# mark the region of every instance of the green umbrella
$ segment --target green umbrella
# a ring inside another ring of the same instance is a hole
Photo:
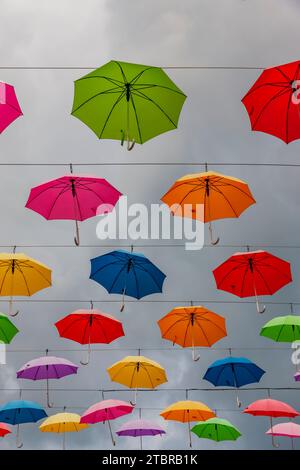
[[[290,315],[285,316],[276,317],[271,320],[264,325],[261,330],[260,335],[268,338],[272,339],[277,342],[292,342],[300,339],[300,316]]]
[[[228,420],[215,417],[202,422],[198,423],[190,430],[200,438],[204,438],[216,441],[237,440],[241,435],[238,429],[231,424]]]
[[[6,315],[2,313],[0,313],[0,342],[2,343],[9,344],[12,340],[14,337],[19,331]]]
[[[177,127],[180,111],[187,96],[178,88],[161,68],[116,61],[110,61],[108,63],[75,81],[74,100],[71,114],[79,119],[92,129],[99,139],[110,139],[121,140],[122,145],[127,139],[127,149],[131,150],[135,142],[141,144],[154,137]]]

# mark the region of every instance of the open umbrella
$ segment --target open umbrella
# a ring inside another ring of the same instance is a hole
[[[226,386],[238,388],[253,383],[259,382],[265,371],[248,359],[243,357],[230,357],[218,360],[212,363],[207,370],[203,378],[211,383],[215,386]],[[237,394],[237,402],[239,408],[241,403]]]
[[[142,438],[145,436],[155,436],[159,435],[161,436],[167,432],[160,426],[154,423],[147,420],[139,419],[135,420],[129,421],[123,424],[116,432],[117,436],[128,437],[140,437],[141,447],[142,451]]]
[[[123,326],[121,322],[112,316],[93,308],[93,304],[91,301],[91,310],[77,310],[58,321],[55,325],[61,337],[69,339],[81,344],[88,344],[88,356],[87,361],[81,361],[81,365],[86,365],[89,363],[91,350],[91,344],[100,343],[108,344],[120,337],[124,336]]]
[[[101,422],[108,422],[110,433],[111,439],[114,446],[116,441],[114,440],[111,426],[110,421],[118,418],[124,415],[131,413],[133,409],[133,405],[129,403],[122,401],[121,400],[109,400],[104,400],[91,406],[82,414],[80,423],[86,423],[93,424]]]
[[[287,284],[292,281],[290,263],[271,254],[265,251],[259,250],[258,251],[235,253],[213,271],[216,283],[218,289],[231,293],[241,298],[255,296],[257,311],[263,313],[266,307],[260,308],[258,298],[259,295],[272,295]]]
[[[161,68],[112,60],[106,64],[75,81],[74,100],[71,114],[81,120],[96,134],[99,139],[109,139],[120,140],[122,145],[127,139],[127,149],[131,150],[135,142],[141,144],[158,135],[173,129],[177,128],[180,112],[186,97]]]
[[[173,215],[178,215],[184,217],[190,217],[209,224],[209,230],[211,242],[214,245],[219,242],[219,238],[215,241],[213,240],[212,225],[212,221],[227,218],[238,218],[250,205],[255,204],[255,200],[252,195],[247,183],[239,179],[219,173],[210,171],[201,173],[189,174],[178,179],[161,199],[165,203],[169,206]]]
[[[300,316],[290,315],[282,316],[276,317],[272,319],[263,326],[261,330],[260,335],[273,340],[277,342],[292,342],[300,339]]]
[[[65,450],[65,434],[68,432],[78,432],[83,430],[89,427],[89,425],[84,423],[80,423],[80,415],[73,413],[68,413],[64,412],[62,413],[58,413],[47,418],[39,427],[40,431],[44,432],[63,433],[63,450]]]
[[[5,437],[6,435],[11,433],[10,427],[6,424],[4,423],[0,423],[0,437]]]
[[[15,90],[13,86],[3,82],[0,82],[0,134],[15,120],[19,117],[23,115],[19,104],[16,95]]]
[[[52,407],[54,405],[50,403],[49,392],[49,379],[59,379],[66,376],[73,374],[77,374],[78,366],[66,359],[47,355],[33,360],[27,363],[18,370],[17,375],[17,379],[40,380],[46,380],[47,386],[47,403],[48,407]]]
[[[265,69],[244,97],[242,101],[249,115],[252,130],[266,133],[277,137],[287,143],[300,138],[300,103],[298,97],[299,88],[298,83],[300,76],[300,60],[294,62]]]
[[[241,435],[240,431],[229,422],[228,420],[215,417],[202,422],[198,423],[190,430],[200,438],[210,439],[218,442],[223,441],[234,441],[238,439]]]
[[[287,422],[283,423],[280,423],[275,425],[269,429],[266,433],[267,435],[278,436],[282,436],[291,438],[291,441],[292,449],[294,449],[294,438],[300,438],[300,425],[292,422]]]
[[[47,415],[43,408],[37,403],[30,401],[17,400],[8,402],[0,407],[0,421],[13,425],[17,425],[16,444],[18,448],[23,447],[23,443],[20,440],[20,434],[19,425],[26,423],[34,423],[47,416]]]
[[[165,420],[171,420],[178,421],[184,423],[188,423],[189,441],[190,447],[192,447],[191,432],[190,422],[197,421],[205,421],[211,418],[215,417],[215,414],[208,406],[201,402],[195,401],[186,400],[174,403],[163,410],[160,414]]]
[[[133,404],[134,406],[136,403],[137,393],[137,389],[140,388],[154,389],[155,388],[163,383],[167,382],[167,379],[165,369],[158,363],[144,356],[138,355],[140,356],[128,356],[110,366],[107,371],[112,381],[119,383],[135,390],[135,396]]]
[[[143,254],[130,252],[123,250],[117,250],[95,258],[91,259],[91,271],[90,278],[100,284],[110,293],[115,293],[122,294],[122,299],[121,312],[124,308],[124,297],[125,295],[139,299],[153,293],[161,293],[164,280],[166,275],[161,271],[147,258]]]
[[[13,296],[30,296],[43,289],[51,286],[51,270],[45,265],[22,253],[16,253],[0,253],[0,296],[9,296],[9,314],[12,316],[16,316],[19,312],[13,313],[12,310],[12,301]]]
[[[16,327],[11,321],[5,314],[0,313],[0,342],[7,344],[9,344],[15,336],[19,331]]]
[[[193,355],[193,360],[196,361],[201,357],[195,357],[195,347],[209,347],[227,335],[226,327],[224,318],[202,306],[183,306],[175,308],[157,322],[163,338],[178,344],[183,347],[192,347]]]
[[[74,239],[76,245],[80,244],[79,235],[79,228],[78,221],[82,221],[95,216],[99,213],[98,206],[104,206],[106,212],[110,212],[114,207],[122,194],[107,181],[105,179],[92,176],[73,175],[71,165],[71,174],[44,183],[31,189],[29,197],[25,207],[26,207],[38,213],[48,220],[75,220],[76,235]]]

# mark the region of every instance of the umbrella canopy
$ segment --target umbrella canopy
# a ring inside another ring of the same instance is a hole
[[[248,359],[243,357],[229,357],[215,361],[211,364],[204,375],[203,379],[208,381],[217,386],[241,387],[253,383],[259,382],[265,371],[263,370],[254,363]]]
[[[90,407],[82,414],[80,423],[87,423],[94,424],[100,422],[104,422],[108,420],[113,420],[118,418],[124,415],[129,414],[133,411],[134,407],[129,403],[119,400],[114,400],[110,399],[108,400],[104,400],[95,404]]]
[[[140,419],[136,420],[129,421],[123,424],[115,433],[119,436],[140,437],[147,436],[152,436],[161,435],[166,433],[164,429],[160,426],[152,422],[145,420]]]
[[[193,358],[195,361],[194,350],[194,346],[209,347],[227,335],[226,327],[224,318],[202,306],[192,306],[188,307],[184,306],[175,308],[157,322],[158,324],[163,338],[173,342],[183,347],[193,347]]]
[[[186,97],[182,91],[178,88],[161,68],[118,61],[113,60],[75,81],[74,100],[71,114],[81,120],[96,134],[99,139],[110,139],[128,141],[128,151],[132,148],[131,140],[141,144],[158,135],[173,129],[177,128],[180,112]]]
[[[231,293],[241,298],[255,296],[257,304],[257,309],[261,312],[258,303],[257,295],[272,295],[287,284],[292,281],[290,263],[271,254],[262,250],[236,253],[229,258],[213,271],[216,283],[218,289]]]
[[[260,76],[242,100],[243,103],[249,115],[252,130],[263,132],[277,137],[287,143],[300,138],[300,106],[298,98],[298,87],[296,81],[300,79],[300,61],[294,62],[270,68],[264,70]]]
[[[300,425],[296,423],[291,422],[287,422],[285,423],[280,423],[275,425],[266,432],[266,434],[270,435],[279,436],[284,436],[292,438],[300,438]]]
[[[223,441],[234,441],[238,439],[241,435],[240,431],[229,422],[228,420],[215,417],[202,422],[198,423],[190,430],[200,438],[204,438],[216,441],[218,442]]]
[[[84,423],[80,423],[80,415],[73,413],[68,413],[64,412],[62,413],[58,413],[47,418],[39,427],[40,431],[42,432],[63,433],[63,449],[65,449],[65,432],[79,432],[89,427],[89,425]]]
[[[11,321],[5,314],[0,313],[0,340],[2,343],[9,344],[15,336],[19,331]]]
[[[122,311],[124,307],[124,295],[139,299],[148,295],[162,292],[162,288],[166,275],[161,271],[147,258],[143,254],[130,252],[122,250],[117,250],[95,258],[91,259],[91,271],[90,278],[100,284],[110,293],[117,293],[123,295]]]
[[[300,372],[296,372],[294,375],[295,382],[296,381],[300,381]]]
[[[243,412],[255,416],[260,416],[281,417],[288,417],[293,418],[300,415],[296,410],[286,403],[284,402],[268,398],[269,399],[264,399],[258,400],[250,404]]]
[[[23,114],[22,112],[16,96],[15,90],[13,86],[3,82],[0,82],[0,134],[15,120]]]
[[[6,437],[4,436],[11,433],[10,427],[4,423],[0,423],[0,437]]]
[[[17,400],[8,402],[0,407],[0,420],[6,423],[14,425],[26,423],[36,422],[45,417],[47,417],[47,415],[43,408],[38,403],[30,401]]]
[[[290,315],[284,316],[276,317],[271,320],[264,325],[261,330],[260,335],[268,338],[273,340],[277,342],[292,342],[300,339],[300,316]]]

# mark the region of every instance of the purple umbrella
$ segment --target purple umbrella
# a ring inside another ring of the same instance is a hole
[[[142,448],[142,436],[152,436],[161,435],[166,433],[164,429],[160,426],[152,422],[140,419],[136,420],[129,421],[122,425],[115,433],[119,436],[141,437],[141,450]]]
[[[20,368],[17,372],[17,378],[32,380],[47,380],[47,401],[48,407],[52,407],[54,405],[50,403],[49,396],[49,379],[59,379],[66,376],[73,374],[77,374],[78,367],[67,359],[51,356],[45,356],[33,360],[27,363]]]
[[[296,381],[300,381],[300,373],[298,370],[294,375],[295,382]]]

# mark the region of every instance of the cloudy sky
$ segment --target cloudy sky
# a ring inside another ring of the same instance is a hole
[[[81,227],[82,244],[99,245],[95,248],[18,248],[53,268],[53,287],[35,295],[35,300],[58,300],[50,303],[17,303],[21,314],[14,320],[20,331],[8,349],[7,365],[0,368],[1,403],[19,398],[18,387],[24,388],[21,398],[34,400],[46,406],[44,384],[16,380],[16,370],[30,359],[43,355],[48,347],[55,354],[79,363],[82,356],[77,344],[60,339],[53,325],[58,319],[94,300],[97,307],[123,320],[126,335],[103,352],[94,352],[90,366],[80,368],[77,375],[51,383],[55,407],[49,414],[66,409],[80,413],[103,397],[96,390],[114,388],[105,370],[109,365],[141,347],[143,353],[166,367],[169,382],[154,392],[140,392],[138,403],[144,417],[166,426],[167,434],[164,438],[144,439],[144,448],[184,449],[189,445],[186,425],[164,421],[158,416],[161,409],[175,401],[185,399],[185,390],[169,392],[164,389],[211,388],[210,392],[191,391],[188,398],[204,402],[239,428],[243,436],[236,442],[219,444],[193,439],[195,449],[271,449],[271,441],[264,433],[270,427],[267,418],[256,418],[242,414],[236,407],[235,392],[216,390],[201,378],[211,362],[228,354],[225,348],[233,348],[236,355],[246,356],[267,371],[259,384],[263,387],[296,387],[293,377],[295,370],[288,345],[281,346],[281,350],[259,350],[280,346],[258,336],[261,326],[274,316],[290,313],[289,302],[299,302],[299,249],[275,248],[271,252],[292,262],[294,282],[270,299],[288,305],[270,305],[264,315],[257,315],[254,304],[231,304],[236,298],[215,289],[212,270],[235,251],[248,244],[258,248],[264,245],[299,245],[299,171],[287,168],[225,167],[210,168],[247,180],[257,202],[240,219],[221,221],[214,224],[223,244],[235,244],[237,248],[209,247],[197,252],[188,252],[181,248],[142,248],[145,253],[167,274],[163,293],[147,298],[165,302],[148,303],[143,301],[128,303],[124,312],[119,312],[118,296],[109,296],[102,287],[89,280],[89,259],[108,251],[96,237],[96,219],[87,220]],[[0,162],[65,163],[66,167],[1,167],[0,203],[1,225],[0,245],[72,245],[74,224],[63,221],[47,222],[37,214],[24,208],[30,187],[68,172],[68,163],[72,162],[76,173],[92,174],[106,178],[129,198],[129,202],[156,203],[176,178],[192,171],[204,171],[204,166],[130,166],[76,167],[76,163],[98,162],[237,162],[299,162],[299,141],[286,145],[273,137],[250,131],[248,118],[240,100],[260,73],[255,70],[169,70],[169,75],[188,96],[181,115],[179,129],[152,140],[128,153],[116,141],[99,141],[89,129],[70,115],[73,96],[73,81],[85,74],[84,70],[7,70],[3,68],[0,79],[14,85],[24,114],[0,137]],[[155,0],[151,2],[144,0],[57,0],[1,0],[0,66],[97,67],[112,59],[162,66],[248,66],[267,67],[299,59],[299,26],[300,10],[298,0]],[[191,300],[203,304],[226,317],[228,336],[211,349],[203,351],[199,362],[193,364],[189,350],[160,351],[154,348],[171,347],[160,336],[156,321],[175,306]],[[108,449],[111,445],[107,426],[99,424],[79,434],[67,436],[67,448]],[[55,449],[61,447],[61,436],[40,433],[36,424],[22,426],[25,449]],[[272,391],[272,397],[286,401],[300,409],[299,395],[297,391]],[[267,395],[265,391],[240,391],[243,406]],[[138,448],[139,442],[132,439],[118,438],[117,449]],[[124,388],[122,392],[105,394],[105,398],[131,399],[132,393]],[[0,443],[2,449],[15,448],[14,436],[9,436]],[[280,449],[289,448],[291,442],[281,439]],[[7,312],[7,303],[2,303],[2,311]]]

